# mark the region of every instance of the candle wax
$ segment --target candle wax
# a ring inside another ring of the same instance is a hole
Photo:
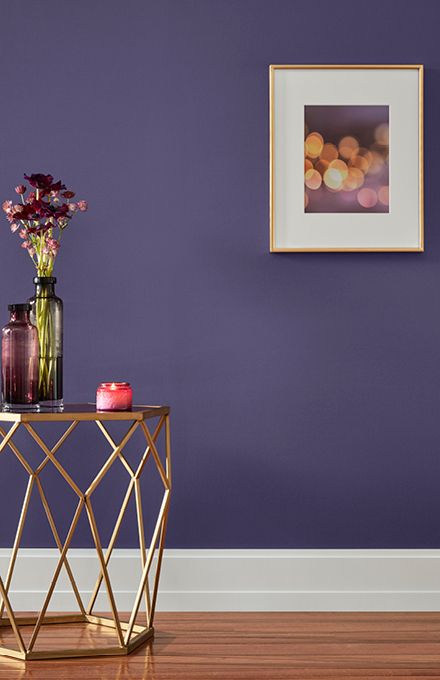
[[[132,390],[129,384],[125,383],[120,384],[116,383],[109,383],[104,385],[100,385],[97,391],[96,406],[97,410],[130,410],[132,406]]]

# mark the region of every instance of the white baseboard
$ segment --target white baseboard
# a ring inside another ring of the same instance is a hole
[[[162,611],[425,611],[440,610],[440,550],[185,550],[166,550],[157,608]],[[11,590],[11,601],[16,610],[32,610],[40,608],[57,561],[57,549],[22,549],[19,554]],[[114,550],[110,565],[110,573],[118,607],[123,611],[131,609],[140,575],[140,566],[137,550]],[[93,549],[71,549],[67,555],[85,602],[93,587],[98,565]],[[66,574],[62,573],[50,607],[50,611],[72,611],[76,609]],[[0,574],[5,577],[10,550],[0,548]],[[106,595],[101,593],[96,610],[109,610]]]

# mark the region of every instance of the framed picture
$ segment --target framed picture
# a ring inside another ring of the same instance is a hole
[[[423,65],[309,65],[271,65],[270,71],[270,252],[387,251],[421,252],[424,248],[423,239]]]

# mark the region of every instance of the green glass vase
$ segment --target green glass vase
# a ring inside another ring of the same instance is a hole
[[[39,401],[41,407],[58,408],[63,406],[63,302],[55,293],[56,277],[40,277],[34,277],[35,293],[29,300],[31,307],[30,320],[38,328],[39,346]]]

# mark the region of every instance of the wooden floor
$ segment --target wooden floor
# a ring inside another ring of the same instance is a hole
[[[197,680],[208,679],[241,680],[316,679],[383,678],[440,678],[440,613],[420,613],[393,614],[371,613],[211,613],[164,614],[157,614],[155,640],[127,657],[22,662],[0,657],[0,680],[127,680],[148,678],[152,680]],[[57,644],[81,646],[100,641],[96,629],[72,624],[63,625],[62,639]],[[53,626],[47,626],[46,641],[53,637]]]

